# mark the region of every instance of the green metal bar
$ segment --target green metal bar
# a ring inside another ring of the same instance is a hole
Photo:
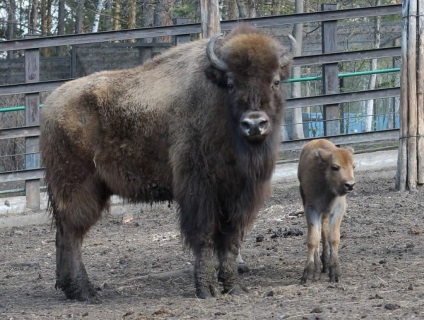
[[[401,68],[391,68],[389,69],[372,70],[366,71],[355,72],[341,73],[337,76],[341,78],[345,77],[358,76],[374,74],[378,74],[394,72],[399,72]],[[322,80],[322,76],[313,76],[311,77],[293,78],[285,80],[284,82],[287,83],[300,82],[311,81]]]
[[[400,70],[400,68],[392,68],[390,69],[371,70],[369,71],[351,72],[339,74],[338,76],[341,77],[360,76],[364,75],[377,74],[387,73],[394,72],[399,72]]]
[[[378,74],[394,72],[399,72],[401,68],[391,68],[389,69],[372,70],[366,71],[354,72],[342,73],[338,74],[338,77],[342,78],[344,77],[359,76],[375,74]],[[322,76],[311,76],[313,77],[291,78],[284,81],[286,83],[302,82],[322,80]],[[18,106],[16,107],[0,108],[0,113],[3,112],[9,112],[25,110],[25,106]],[[39,107],[41,108],[42,106],[40,103]]]
[[[3,112],[9,112],[25,110],[25,106],[15,106],[17,107],[12,107],[0,108],[0,113]],[[40,104],[39,107],[40,108],[44,105]]]

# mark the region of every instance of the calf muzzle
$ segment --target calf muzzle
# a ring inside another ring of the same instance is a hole
[[[344,184],[345,191],[348,192],[353,191],[355,185],[355,181],[346,181]]]

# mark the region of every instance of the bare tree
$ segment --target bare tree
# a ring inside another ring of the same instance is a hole
[[[77,0],[77,4],[75,22],[75,33],[78,34],[83,32],[83,28],[84,12],[84,4],[85,0]]]
[[[203,38],[207,38],[216,34],[220,32],[219,8],[219,0],[201,0],[201,14],[202,34]]]
[[[29,34],[36,34],[37,32],[38,16],[39,0],[32,0],[31,7],[29,23]]]
[[[120,20],[121,14],[121,0],[114,0],[114,4],[113,23],[113,29],[116,30],[120,30],[121,28],[121,24]]]
[[[8,0],[10,1],[6,1],[7,15],[6,37],[7,40],[11,40],[14,39],[15,35],[16,21],[16,7],[15,0]],[[13,51],[9,51],[7,52],[7,56],[8,60],[13,58]]]
[[[374,100],[372,99],[366,101],[366,107],[365,105],[366,113],[365,131],[373,131]],[[375,21],[374,26],[374,45],[376,49],[380,48],[381,36],[380,30],[381,24],[381,17],[379,16],[374,17]],[[368,85],[368,89],[371,90],[375,89],[376,85],[377,75],[371,73],[370,78]],[[371,70],[377,70],[377,59],[371,59]],[[381,3],[380,0],[376,0],[375,6],[380,6]]]
[[[292,139],[303,139],[304,137],[303,127],[302,110],[301,108],[296,108],[292,110]],[[294,56],[300,56],[302,52],[303,28],[303,24],[301,23],[294,24],[293,35],[296,41],[296,46],[292,50]],[[292,98],[301,98],[301,83],[297,82],[293,82],[291,90],[292,92]],[[295,13],[303,13],[304,9],[303,4],[303,0],[295,0]],[[301,67],[292,67],[292,74],[293,78],[301,78]]]
[[[243,19],[248,17],[248,13],[246,5],[245,0],[236,0],[237,4],[238,11],[239,13],[239,18]]]
[[[96,8],[96,12],[95,12],[93,24],[91,32],[98,32],[98,29],[100,20],[100,16],[104,6],[104,0],[98,0]]]

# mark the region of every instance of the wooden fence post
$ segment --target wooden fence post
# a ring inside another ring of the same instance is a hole
[[[188,35],[183,35],[175,36],[174,39],[175,39],[174,42],[175,46],[189,42],[190,42],[190,34],[186,34]],[[173,22],[175,26],[176,25],[180,25],[189,24],[191,23],[191,20],[188,18],[175,18]]]
[[[25,50],[25,82],[30,83],[39,82],[39,69],[40,61],[39,48],[35,49],[29,49]],[[25,140],[25,169],[35,169],[40,167],[39,144],[39,137],[27,137]],[[38,93],[25,94],[25,125],[30,126],[39,125],[39,105],[40,101]],[[40,210],[40,179],[25,180],[26,207],[34,211]]]
[[[323,106],[324,135],[328,136],[331,135],[336,135],[340,133],[340,112],[338,104],[329,104]],[[328,64],[323,64],[322,68],[323,80],[323,94],[335,94],[339,93],[339,82],[338,75],[339,71],[337,63],[332,63]],[[337,20],[332,21],[326,21],[322,22],[322,53],[329,53],[337,51]],[[337,10],[337,4],[321,4],[321,11],[330,11]]]
[[[424,5],[422,0],[404,0],[402,5],[403,25],[402,36],[401,93],[400,116],[400,139],[398,157],[398,163],[396,184],[396,188],[401,191],[417,189],[417,185],[424,185],[424,112],[423,108],[424,98],[424,54]]]

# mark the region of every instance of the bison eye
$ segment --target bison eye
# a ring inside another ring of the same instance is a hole
[[[333,171],[339,171],[339,166],[335,165],[332,165],[331,168]]]
[[[274,86],[279,86],[280,82],[280,80],[276,80],[274,83]]]
[[[234,85],[232,83],[228,83],[227,86],[227,90],[228,88],[229,92],[233,92],[234,90]]]

